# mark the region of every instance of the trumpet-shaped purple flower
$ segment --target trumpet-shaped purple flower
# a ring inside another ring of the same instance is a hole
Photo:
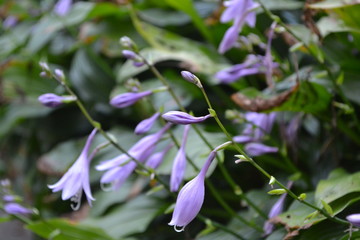
[[[241,30],[246,22],[250,27],[255,27],[256,18],[256,14],[253,10],[259,6],[259,5],[251,0],[229,0],[224,3],[226,9],[223,13],[220,19],[221,22],[228,22],[233,20],[233,26],[228,29],[223,38],[218,49],[219,53],[224,53],[235,45],[239,34]]]
[[[56,14],[60,16],[64,16],[70,11],[72,3],[72,0],[59,0],[54,7],[54,11]]]
[[[76,98],[72,96],[59,96],[55,94],[49,93],[45,93],[47,94],[40,95],[38,98],[39,102],[45,106],[48,107],[52,108],[57,107],[67,102],[70,102],[76,100]]]
[[[265,145],[261,143],[253,142],[252,142],[245,145],[245,150],[249,155],[254,156],[258,156],[263,155],[269,153],[273,153],[278,152],[278,148],[276,147],[272,147]]]
[[[33,211],[29,209],[24,207],[17,203],[6,203],[4,206],[4,210],[7,214],[18,215],[23,215],[32,214],[33,212]]]
[[[211,117],[211,115],[209,114],[205,116],[199,117],[195,117],[191,115],[184,112],[178,111],[170,111],[162,115],[162,119],[163,117],[166,121],[177,124],[183,124],[183,125],[196,123],[200,123]]]
[[[136,163],[129,158],[129,156],[125,154],[121,154],[121,155],[112,159],[102,162],[95,167],[99,171],[106,171],[100,180],[101,184],[107,184],[111,183],[113,189],[118,189],[121,185],[134,170],[136,167]],[[129,149],[128,153],[134,158],[140,162],[144,162],[153,152],[155,148],[157,143],[161,138],[164,133],[170,128],[171,124],[168,124],[158,132],[154,134],[144,137]]]
[[[169,224],[170,226],[174,226],[175,231],[183,231],[186,226],[194,219],[199,212],[202,206],[204,199],[205,193],[205,189],[204,185],[205,177],[211,163],[216,155],[216,151],[212,151],[209,156],[203,167],[197,176],[186,184],[181,190],[177,198],[172,218]]]
[[[356,214],[352,214],[347,216],[346,218],[352,225],[356,227],[360,227],[360,214],[358,213]]]
[[[146,166],[150,167],[151,168],[156,169],[162,162],[164,158],[167,153],[173,146],[172,144],[169,144],[165,149],[152,155],[146,162]]]
[[[145,92],[133,93],[131,92],[120,94],[111,99],[110,104],[115,107],[119,108],[123,108],[131,105],[135,103],[139,100],[144,97],[152,94],[152,91],[143,91]]]
[[[172,192],[176,192],[179,188],[184,176],[186,167],[186,158],[185,147],[188,135],[188,133],[190,129],[190,125],[186,125],[184,131],[182,141],[182,143],[178,151],[173,163],[170,181],[170,189]]]
[[[75,207],[72,205],[72,209],[76,210],[80,207],[80,203],[82,191],[84,191],[88,201],[88,202],[91,207],[91,201],[95,200],[92,195],[90,187],[89,176],[89,169],[90,161],[92,160],[93,154],[89,155],[89,150],[97,131],[98,130],[94,129],[89,136],[83,149],[80,155],[73,165],[69,169],[57,183],[48,186],[53,192],[57,192],[62,190],[62,200],[72,199],[70,200],[76,203]]]
[[[159,111],[149,118],[142,120],[136,127],[134,132],[138,135],[143,134],[149,131],[157,119],[160,115]]]

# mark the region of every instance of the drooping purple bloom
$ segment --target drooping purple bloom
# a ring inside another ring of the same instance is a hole
[[[205,177],[211,163],[216,155],[216,151],[212,151],[209,156],[203,167],[197,176],[186,184],[181,190],[178,195],[172,218],[169,224],[170,226],[174,226],[175,231],[179,232],[184,230],[185,227],[196,217],[200,210],[202,206],[204,200],[205,192],[205,187],[204,185]]]
[[[209,114],[205,116],[197,117],[195,117],[187,113],[179,111],[170,111],[162,115],[162,119],[163,118],[167,121],[176,124],[182,124],[184,125],[189,124],[200,123],[211,117],[211,115]]]
[[[149,131],[157,119],[160,115],[160,113],[158,112],[154,114],[149,118],[142,120],[136,127],[134,132],[136,133],[134,134],[140,135],[145,133]]]
[[[249,112],[245,114],[245,118],[247,122],[242,134],[233,138],[234,141],[240,143],[254,142],[261,141],[266,134],[269,134],[273,126],[276,117],[276,113],[273,112],[269,114],[259,113],[253,112]]]
[[[188,135],[188,133],[190,129],[190,125],[186,125],[184,131],[181,145],[174,160],[174,162],[172,168],[171,176],[170,181],[170,189],[172,192],[176,192],[179,188],[184,176],[186,167],[186,158],[185,147]]]
[[[91,207],[91,201],[95,200],[92,195],[90,187],[89,176],[89,166],[93,156],[92,153],[89,157],[89,150],[97,131],[98,130],[94,129],[89,136],[83,149],[80,155],[73,165],[69,169],[57,183],[48,186],[53,192],[57,192],[62,190],[62,200],[71,199],[76,205],[71,207],[76,211],[80,206],[80,202],[82,194],[82,191],[84,191],[89,204]]]
[[[272,207],[268,215],[268,218],[270,219],[275,217],[279,215],[283,212],[285,200],[285,199],[287,195],[286,193],[280,196],[280,197],[275,203]],[[272,232],[274,228],[274,224],[273,224],[268,220],[269,221],[266,221],[263,228],[264,230],[264,235],[268,235]],[[289,182],[287,187],[290,189],[293,183],[293,182]]]
[[[18,215],[23,215],[32,214],[33,212],[33,211],[29,209],[24,207],[17,203],[8,203],[4,204],[4,210],[7,214]]]
[[[146,91],[142,92],[136,93],[131,92],[120,94],[111,99],[110,104],[115,107],[119,108],[123,108],[131,105],[135,103],[142,98],[146,96],[148,96],[152,94],[152,91]]]
[[[49,93],[45,93],[47,94],[40,95],[38,98],[39,102],[45,106],[47,107],[54,108],[59,106],[67,102],[70,102],[76,100],[75,97],[71,96],[59,96],[55,94]]]
[[[352,214],[347,216],[346,218],[352,225],[356,227],[360,227],[360,214],[358,213],[356,214]]]
[[[133,172],[136,167],[136,163],[129,158],[126,154],[122,154],[114,158],[102,162],[95,167],[99,171],[106,171],[100,180],[101,184],[107,184],[111,183],[113,189],[118,189],[127,178]],[[170,128],[171,124],[167,124],[166,126],[156,133],[148,136],[144,137],[129,149],[128,153],[134,158],[140,162],[145,162],[153,152],[158,142],[166,131]]]
[[[251,0],[231,0],[224,2],[226,9],[223,13],[220,19],[221,22],[228,22],[233,20],[233,26],[228,29],[223,38],[218,49],[219,53],[224,53],[235,45],[236,41],[241,30],[246,22],[250,27],[255,27],[256,18],[256,14],[253,10],[259,6],[259,5]]]
[[[72,3],[72,0],[59,0],[54,7],[54,11],[56,14],[60,16],[64,16],[70,11]]]
[[[146,162],[146,166],[150,167],[151,168],[156,169],[162,162],[165,156],[168,152],[173,146],[172,144],[169,144],[165,149],[152,155]]]
[[[260,143],[254,142],[250,142],[252,143],[247,143],[245,146],[245,150],[249,155],[254,156],[258,156],[263,155],[269,153],[273,153],[278,152],[278,148],[276,147],[267,146],[267,145]]]
[[[268,64],[265,60],[267,59],[264,56],[249,54],[243,63],[234,65],[229,68],[220,71],[215,74],[215,76],[219,81],[221,83],[231,83],[245,76],[265,73],[267,72]],[[274,68],[278,66],[277,63],[272,62],[271,66],[269,67]],[[267,65],[264,64],[266,63]]]

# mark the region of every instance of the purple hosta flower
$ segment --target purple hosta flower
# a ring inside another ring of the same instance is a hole
[[[39,102],[45,106],[48,107],[52,108],[57,107],[63,104],[68,102],[75,101],[76,99],[75,97],[71,96],[59,96],[55,94],[50,93],[46,93],[38,97]]]
[[[173,146],[173,144],[169,144],[165,149],[152,155],[146,162],[146,166],[151,167],[149,168],[155,169],[161,164],[165,156],[168,152]]]
[[[16,198],[12,195],[4,195],[3,198],[4,201],[8,202],[12,202],[16,200]]]
[[[72,0],[59,0],[54,7],[54,11],[56,14],[60,16],[64,16],[70,11],[72,3]]]
[[[146,91],[142,92],[136,93],[131,92],[120,94],[111,99],[110,104],[115,107],[118,108],[123,108],[131,105],[135,103],[142,98],[146,96],[148,96],[152,94],[152,91]]]
[[[242,135],[238,136],[236,136],[233,138],[235,142],[242,143],[261,141],[266,134],[269,134],[273,126],[276,117],[276,113],[272,113],[268,114],[252,112],[249,112],[245,114],[245,118],[247,122],[247,123],[244,130],[242,131]]]
[[[348,215],[346,218],[352,225],[356,227],[360,227],[360,214],[350,214],[352,215]]]
[[[249,155],[254,156],[258,156],[263,155],[269,153],[273,153],[278,152],[278,148],[276,147],[272,147],[265,145],[261,143],[253,142],[245,144],[245,150]]]
[[[159,111],[149,118],[142,120],[136,127],[134,132],[136,133],[134,134],[140,135],[145,133],[149,131],[157,119],[160,115]]]
[[[287,195],[286,193],[280,196],[280,197],[275,203],[272,207],[268,215],[268,218],[270,219],[275,217],[279,215],[283,212],[285,200],[285,199]],[[274,224],[273,224],[268,220],[269,221],[266,221],[263,228],[265,233],[264,234],[264,235],[268,235],[272,232],[274,228]],[[288,188],[291,188],[293,182],[290,181],[287,185]]]
[[[3,22],[3,28],[5,29],[9,29],[13,27],[17,24],[18,20],[18,17],[11,15],[7,17]]]
[[[136,167],[136,163],[130,159],[130,157],[125,154],[121,154],[121,155],[112,159],[102,162],[95,167],[99,171],[106,171],[100,180],[100,184],[112,184],[112,188],[115,189],[119,188],[126,179],[133,171]],[[158,142],[166,131],[170,128],[171,124],[167,124],[166,126],[156,133],[148,136],[144,137],[129,149],[128,153],[134,158],[140,162],[144,162],[153,152]]]
[[[197,176],[186,184],[181,190],[178,195],[172,218],[169,224],[170,226],[174,226],[175,231],[179,232],[184,230],[184,229],[196,216],[199,212],[202,206],[204,200],[205,190],[204,184],[206,173],[208,170],[211,163],[216,155],[216,151],[212,151],[209,156],[203,167]]]
[[[256,18],[256,14],[253,10],[259,6],[259,4],[255,3],[251,0],[231,0],[224,2],[226,9],[223,13],[220,19],[221,22],[228,22],[233,20],[233,26],[228,29],[223,38],[218,49],[219,53],[224,53],[235,45],[239,34],[244,24],[247,23],[251,27],[255,27]]]
[[[170,111],[162,115],[162,119],[163,117],[166,121],[177,124],[181,124],[185,125],[188,124],[198,123],[202,122],[211,117],[211,115],[209,114],[205,116],[199,117],[195,117],[187,113],[179,111]]]
[[[33,212],[33,211],[29,209],[24,207],[17,203],[8,203],[4,204],[4,210],[7,214],[16,215],[23,215],[32,214]]]
[[[192,73],[188,71],[181,71],[181,74],[183,78],[189,82],[194,84],[198,86],[200,88],[202,88],[202,86],[201,82],[197,76]]]
[[[249,54],[243,63],[234,65],[231,67],[227,69],[222,70],[216,73],[215,76],[221,83],[231,83],[245,76],[265,73],[267,72],[268,64],[265,57],[259,55]],[[273,62],[272,63],[270,67],[274,68],[278,66],[278,64]],[[267,65],[264,64],[266,63]]]
[[[130,50],[123,50],[122,53],[122,55],[126,58],[130,60],[133,60],[133,65],[136,67],[140,67],[144,65],[144,61],[143,60],[139,55],[134,52]]]
[[[88,201],[88,202],[91,207],[91,201],[95,200],[92,195],[90,187],[89,176],[89,169],[90,161],[92,160],[93,154],[89,155],[89,150],[94,138],[97,131],[98,130],[94,129],[89,136],[83,149],[80,155],[73,165],[69,169],[58,182],[52,185],[49,185],[49,187],[53,192],[57,192],[62,190],[62,200],[70,199],[77,204],[71,207],[75,210],[79,209],[82,191],[84,191]]]
[[[190,129],[190,125],[186,125],[184,131],[181,145],[174,160],[174,162],[172,168],[171,176],[170,181],[170,189],[172,192],[176,192],[179,188],[184,176],[186,168],[186,158],[185,147],[188,135],[188,133]]]

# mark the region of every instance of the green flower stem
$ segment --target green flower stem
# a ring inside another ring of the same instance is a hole
[[[221,171],[225,178],[233,189],[234,193],[242,198],[246,201],[248,205],[253,207],[256,212],[260,215],[267,219],[266,214],[253,204],[243,193],[239,185],[235,183],[221,161],[217,155],[216,157],[217,161]],[[168,91],[179,107],[182,111],[186,112],[186,109],[182,105],[180,101],[171,87],[166,80],[158,70],[141,55],[139,54],[143,61],[153,73],[162,83],[166,88],[167,86]],[[227,210],[231,215],[235,214],[234,216],[240,220],[259,230],[264,231],[255,225],[247,222],[247,221],[234,212],[227,204],[217,192],[215,188],[210,181],[206,180],[206,183],[212,193],[225,210]],[[212,151],[214,148],[205,137],[197,127],[196,125],[192,125],[193,128],[199,136]],[[188,159],[191,165],[193,166],[195,170],[199,170],[193,162],[189,159]]]
[[[269,18],[275,21],[281,26],[289,33],[298,41],[303,44],[303,45],[310,54],[317,60],[320,65],[324,68],[328,75],[334,88],[339,95],[343,102],[347,105],[352,109],[354,109],[353,105],[352,104],[346,97],[342,90],[336,82],[336,80],[331,71],[324,61],[320,61],[318,58],[316,53],[312,51],[312,49],[299,37],[276,15],[273,14],[270,10],[266,8],[262,1],[258,1],[258,2],[265,13]],[[351,114],[353,120],[356,124],[357,129],[360,131],[360,127],[359,120],[354,110]]]
[[[271,179],[271,175],[246,154],[244,150],[241,149],[239,145],[234,142],[233,143],[232,137],[226,129],[218,117],[215,110],[213,109],[211,104],[205,91],[202,87],[201,90],[207,103],[209,107],[209,111],[213,113],[213,116],[221,129],[230,141],[232,141],[235,148],[240,154],[244,156],[247,161],[249,162],[264,175],[268,178]],[[276,179],[275,178],[275,183],[276,183],[288,193],[291,197],[300,202],[318,211],[327,218],[335,222],[343,224],[350,224],[346,221],[341,219],[334,216],[332,216],[322,209],[321,209],[310,203],[303,200],[300,200],[296,194],[295,194],[288,188]]]

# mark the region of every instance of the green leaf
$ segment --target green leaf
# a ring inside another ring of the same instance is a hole
[[[305,5],[301,2],[288,0],[263,0],[262,2],[267,9],[272,10],[291,10],[303,8],[303,5]]]
[[[142,195],[130,200],[124,204],[116,208],[108,214],[102,217],[90,218],[84,221],[84,225],[85,224],[92,226],[101,228],[109,235],[116,239],[119,239],[128,235],[136,233],[141,233],[146,229],[148,225],[155,216],[157,212],[160,207],[159,203],[154,199],[148,196]]]
[[[207,40],[211,42],[212,42],[212,36],[204,23],[202,18],[199,15],[194,7],[193,2],[192,0],[184,0],[180,1],[176,0],[166,0],[167,3],[173,7],[179,10],[184,12],[190,16],[196,26]]]
[[[63,219],[53,219],[47,220],[33,222],[25,226],[32,231],[42,237],[48,239],[53,236],[52,240],[67,240],[71,239],[78,240],[112,240],[112,238],[107,235],[104,231],[99,228],[81,224],[75,224]]]

